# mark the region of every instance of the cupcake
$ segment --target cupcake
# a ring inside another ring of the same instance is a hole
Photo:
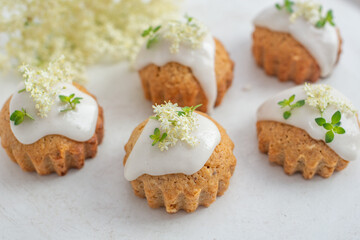
[[[181,108],[169,102],[164,104],[153,106],[155,115],[146,120],[136,127],[125,147],[126,154],[124,160],[124,174],[126,179],[131,182],[132,187],[136,196],[146,198],[150,207],[155,208],[165,206],[167,213],[175,213],[182,209],[188,212],[194,212],[199,205],[208,206],[216,200],[216,196],[223,195],[228,186],[236,164],[236,160],[233,154],[234,145],[224,129],[216,122],[206,114],[193,111],[200,106]]]
[[[97,147],[102,141],[104,132],[103,125],[103,110],[98,104],[95,97],[84,88],[77,84],[72,84],[71,78],[64,66],[62,58],[53,63],[45,70],[35,70],[23,65],[22,70],[25,81],[19,88],[5,103],[0,114],[0,133],[1,143],[11,160],[18,164],[25,171],[36,171],[40,176],[54,172],[61,176],[65,175],[70,168],[82,168],[85,159],[94,157],[97,152]]]
[[[296,172],[300,172],[305,179],[310,179],[316,174],[326,178],[330,177],[334,171],[339,171],[345,168],[350,161],[358,159],[360,151],[360,129],[356,110],[349,100],[339,92],[333,88],[327,85],[315,85],[305,84],[304,86],[300,86],[286,90],[271,98],[261,105],[257,113],[257,132],[259,148],[260,151],[268,154],[270,162],[283,166],[285,173],[291,175]]]
[[[257,16],[254,21],[255,29],[253,33],[253,42],[252,51],[255,59],[258,66],[263,67],[267,75],[277,76],[280,81],[293,81],[297,84],[301,84],[307,81],[311,82],[315,82],[321,77],[326,77],[331,74],[340,56],[342,40],[333,20],[333,14],[332,10],[328,10],[326,14],[322,12],[323,6],[310,0],[302,1],[294,1],[284,0],[284,4],[278,4],[268,7]]]
[[[158,27],[150,27],[141,34],[147,39],[146,44],[141,48],[134,65],[139,74],[146,99],[150,100],[154,104],[160,104],[166,101],[172,101],[182,107],[203,104],[197,110],[204,112],[209,112],[216,106],[220,105],[227,90],[231,85],[233,77],[233,72],[234,64],[230,58],[226,50],[219,40],[213,38],[205,26],[196,19],[189,17],[185,17],[184,21],[171,21]]]

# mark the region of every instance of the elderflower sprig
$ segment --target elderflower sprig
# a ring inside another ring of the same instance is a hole
[[[327,130],[328,130],[325,135],[325,142],[328,143],[332,142],[334,138],[335,134],[345,134],[345,132],[346,132],[344,128],[340,127],[341,123],[341,114],[339,110],[332,115],[331,122],[329,123],[323,118],[322,117],[318,118],[315,119],[315,121],[318,125],[323,127]]]
[[[283,114],[283,118],[286,119],[290,118],[292,110],[296,109],[294,108],[299,108],[303,106],[305,104],[305,100],[300,100],[293,104],[291,104],[295,99],[295,94],[288,99],[284,99],[283,101],[279,101],[278,104],[279,106],[280,104],[281,108],[289,107],[289,110],[285,111]]]
[[[148,38],[147,43],[146,45],[147,49],[151,48],[151,45],[152,46],[159,41],[159,36],[160,36],[157,32],[160,30],[161,26],[161,25],[157,25],[159,26],[153,28],[151,25],[148,29],[144,30],[142,34],[141,35],[142,37],[146,37]]]
[[[309,105],[318,109],[322,115],[326,108],[330,105],[334,106],[342,112],[350,115],[354,115],[357,111],[351,102],[346,98],[342,96],[334,89],[331,86],[323,84],[313,84],[305,83],[304,88],[305,94],[306,92],[307,97],[306,101]]]
[[[149,118],[160,122],[159,131],[155,129],[153,135],[150,135],[150,137],[153,141],[153,146],[157,144],[161,151],[168,150],[169,147],[175,146],[178,141],[183,141],[193,147],[197,145],[198,141],[196,137],[192,136],[192,132],[198,127],[198,120],[194,114],[194,110],[200,106],[190,107],[179,108],[177,104],[172,104],[170,101],[160,105],[154,105],[153,107],[155,115]]]
[[[19,63],[26,63],[30,66],[41,68],[45,66],[60,54],[64,54],[68,62],[74,70],[74,80],[84,82],[85,78],[84,72],[87,66],[103,61],[105,55],[107,59],[115,61],[127,60],[131,61],[135,59],[143,41],[139,33],[148,25],[154,25],[172,19],[177,15],[179,8],[179,1],[169,0],[153,0],[149,1],[137,0],[112,0],[108,1],[86,0],[53,0],[49,1],[39,0],[24,1],[4,0],[0,2],[0,9],[6,10],[6,14],[0,14],[0,32],[4,33],[9,39],[0,50],[0,69],[17,68]]]
[[[29,115],[23,107],[21,110],[16,110],[12,113],[10,117],[10,121],[13,121],[15,126],[19,125],[20,124],[24,121],[25,118],[27,118],[31,120],[35,120],[34,119],[30,114]]]
[[[277,3],[275,6],[279,11],[285,9],[290,15],[289,20],[294,23],[297,18],[302,17],[307,21],[314,25],[314,26],[318,28],[323,28],[328,22],[331,26],[335,26],[333,14],[332,10],[328,10],[325,16],[322,13],[322,6],[312,0],[298,1],[284,0],[284,3],[282,5]]]
[[[69,111],[74,110],[76,109],[76,105],[79,104],[80,104],[80,100],[84,99],[80,97],[75,97],[75,94],[73,93],[68,96],[60,95],[59,96],[60,101],[69,105],[69,108],[64,109],[59,112],[65,112]]]
[[[57,88],[58,83],[71,83],[73,78],[72,71],[70,67],[65,61],[64,56],[62,56],[54,61],[49,63],[48,67],[44,69],[33,68],[27,65],[20,66],[20,71],[24,79],[25,88],[26,92],[28,92],[35,103],[35,107],[39,113],[37,113],[41,118],[47,117],[47,113],[51,110],[51,108],[54,103],[55,98],[58,93],[59,89]]]
[[[194,49],[199,48],[208,33],[208,29],[201,22],[194,18],[187,15],[184,15],[185,21],[177,20],[169,21],[167,25],[165,26],[165,30],[163,36],[165,39],[169,40],[171,44],[170,48],[170,52],[174,54],[179,52],[179,48],[181,43],[188,45]]]

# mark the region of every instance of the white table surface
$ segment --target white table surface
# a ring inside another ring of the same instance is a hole
[[[105,137],[96,158],[87,160],[82,170],[70,170],[66,176],[60,177],[54,174],[45,176],[24,172],[8,158],[4,150],[0,148],[0,239],[218,239],[360,239],[360,161],[351,162],[347,168],[327,179],[316,176],[311,180],[304,180],[300,174],[286,176],[281,167],[269,164],[267,156],[258,152],[255,125],[255,113],[258,106],[267,98],[284,89],[295,86],[291,83],[282,84],[272,77],[266,77],[262,70],[256,67],[250,51],[251,46],[252,20],[256,13],[273,1],[240,1],[198,0],[185,2],[184,11],[204,21],[227,48],[236,64],[234,81],[221,106],[216,109],[212,116],[224,126],[235,143],[235,152],[238,162],[228,190],[208,208],[200,207],[196,212],[188,214],[183,211],[173,215],[167,214],[163,208],[153,210],[148,207],[146,200],[135,196],[128,182],[124,179],[122,162],[124,155],[123,147],[134,127],[151,114],[151,104],[145,100],[137,74],[130,71],[125,63],[108,66],[92,67],[88,73],[90,80],[87,88],[96,95],[105,112]],[[360,79],[358,74],[360,66],[360,0],[327,0],[325,9],[332,8],[344,40],[344,47],[339,64],[330,78],[320,81],[334,86],[348,96],[360,109]],[[4,102],[14,90],[17,83],[12,75],[0,77],[0,103]]]

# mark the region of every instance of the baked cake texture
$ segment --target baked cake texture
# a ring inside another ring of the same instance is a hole
[[[263,153],[268,154],[270,162],[283,166],[285,173],[291,175],[297,172],[301,173],[305,179],[311,179],[316,173],[322,177],[327,178],[331,176],[333,172],[343,170],[348,165],[348,161],[344,160],[329,147],[324,141],[311,138],[309,134],[304,130],[287,124],[273,121],[257,121],[257,128],[258,144],[259,150]]]
[[[182,209],[188,212],[192,212],[196,210],[198,206],[202,205],[207,207],[216,200],[216,196],[222,196],[228,187],[230,179],[234,171],[236,163],[236,159],[233,153],[234,145],[224,129],[216,122],[211,118],[204,114],[197,112],[207,117],[217,125],[221,135],[221,140],[204,166],[197,172],[191,175],[180,174],[169,174],[158,176],[153,176],[145,174],[130,182],[136,196],[147,199],[148,205],[152,208],[157,208],[165,206],[167,213],[175,213]],[[132,150],[148,120],[146,120],[135,128],[128,142],[125,146],[126,153],[123,164],[125,164]]]
[[[297,84],[301,84],[305,82],[314,82],[318,81],[321,75],[321,70],[317,62],[303,45],[302,45],[288,33],[272,31],[266,28],[256,26],[252,36],[253,39],[252,52],[256,62],[259,67],[263,68],[267,75],[276,76],[281,82],[292,81]],[[338,53],[338,61],[341,53],[341,37],[338,31],[338,34],[340,41]]]
[[[199,104],[203,105],[196,110],[204,112],[208,112],[208,100],[201,86],[196,78],[193,74],[190,66],[184,66],[175,62],[170,62],[161,67],[154,64],[150,64],[139,71],[139,73],[144,91],[145,98],[149,100],[154,104],[160,104],[169,101],[176,103],[181,107],[188,106],[195,106]],[[217,85],[217,96],[215,106],[220,105],[226,92],[231,85],[232,84],[234,64],[226,50],[219,40],[214,39],[216,44],[215,65],[215,70]]]
[[[104,133],[104,126],[103,109],[99,104],[98,118],[95,132],[91,139],[85,142],[78,142],[59,135],[49,135],[42,138],[35,143],[26,145],[19,142],[14,135],[10,126],[10,118],[9,105],[11,98],[11,96],[4,105],[0,114],[0,133],[1,143],[11,160],[18,164],[24,171],[35,171],[40,175],[45,175],[55,172],[61,176],[65,175],[70,168],[75,168],[79,169],[83,167],[85,159],[92,158],[96,156],[98,146],[102,141]],[[73,84],[81,91],[97,99],[83,87],[75,83]]]

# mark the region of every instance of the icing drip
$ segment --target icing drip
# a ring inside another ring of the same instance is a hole
[[[310,22],[305,20],[304,17],[300,17],[291,22],[289,13],[284,10],[277,10],[274,6],[270,6],[259,14],[254,20],[254,24],[257,26],[267,28],[273,31],[285,32],[290,34],[308,50],[315,59],[319,65],[321,70],[321,76],[324,77],[330,75],[336,63],[338,56],[339,44],[339,37],[336,28],[327,23],[323,28],[317,28]]]
[[[162,66],[170,62],[176,62],[180,64],[191,68],[194,75],[199,82],[207,97],[208,101],[208,111],[211,112],[214,107],[217,95],[217,85],[215,71],[215,41],[209,32],[197,48],[184,44],[180,44],[178,53],[170,53],[171,44],[170,41],[162,37],[160,37],[158,42],[148,49],[146,48],[146,44],[142,47],[135,62],[135,69],[139,70],[152,63],[158,66]]]
[[[124,170],[125,178],[129,181],[135,180],[135,179],[144,174],[148,174],[154,176],[169,174],[182,173],[188,175],[194,174],[202,168],[212,154],[216,146],[220,143],[221,137],[219,130],[215,124],[212,121],[205,117],[196,113],[192,113],[198,118],[199,127],[191,133],[199,140],[199,144],[194,147],[188,145],[186,142],[180,141],[174,146],[165,151],[161,151],[158,147],[151,145],[152,141],[149,137],[149,135],[153,134],[154,129],[160,127],[160,123],[155,120],[149,119],[130,154],[126,162]]]
[[[291,125],[305,130],[313,139],[320,140],[324,140],[324,137],[327,130],[320,126],[318,126],[314,119],[320,117],[320,110],[312,106],[306,101],[304,106],[294,109],[290,118],[286,120],[282,117],[285,110],[278,105],[278,102],[288,98],[294,94],[295,94],[295,102],[299,100],[306,99],[308,97],[304,89],[304,86],[299,86],[297,87],[288,89],[269,99],[261,105],[257,112],[257,121],[276,121]],[[337,134],[332,142],[326,144],[342,158],[349,161],[359,159],[360,149],[360,130],[356,115],[342,112],[341,125],[347,132],[344,134]],[[333,114],[340,109],[330,104],[323,113],[323,117],[328,121],[330,121]],[[332,94],[335,98],[342,99],[346,102],[350,101],[336,90],[332,89]]]
[[[59,95],[69,96],[70,94],[75,93],[75,96],[83,98],[80,104],[77,104],[75,110],[64,112],[59,112],[67,107],[67,105],[61,102],[57,96],[51,109],[46,118],[38,117],[34,102],[28,92],[17,93],[18,91],[14,93],[10,102],[10,114],[17,110],[21,110],[23,107],[35,120],[26,120],[19,125],[15,126],[13,122],[10,123],[11,129],[17,140],[23,144],[31,144],[48,135],[59,135],[64,136],[76,141],[83,142],[89,140],[95,132],[98,115],[98,106],[95,100],[90,96],[82,92],[71,84],[65,83],[60,83],[57,87],[59,86]],[[18,90],[24,88],[22,83]]]

